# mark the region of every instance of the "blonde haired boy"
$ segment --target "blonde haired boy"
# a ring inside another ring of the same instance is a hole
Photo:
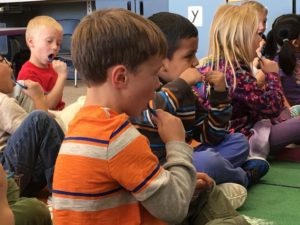
[[[47,102],[49,109],[62,110],[65,104],[62,100],[64,86],[67,75],[67,64],[58,60],[52,60],[59,52],[63,36],[63,28],[56,20],[48,16],[37,16],[30,20],[27,26],[26,33],[26,42],[31,52],[29,60],[23,65],[18,75],[18,80],[31,80],[40,83],[44,90],[47,96]]]

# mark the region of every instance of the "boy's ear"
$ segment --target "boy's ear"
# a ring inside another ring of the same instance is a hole
[[[29,37],[26,42],[27,42],[28,47],[30,48],[34,47],[33,40],[33,38],[31,37]]]
[[[298,38],[293,40],[292,39],[292,44],[295,48],[299,48],[300,46],[300,39]]]
[[[118,88],[122,88],[126,86],[128,82],[128,69],[123,65],[117,65],[113,67],[111,71],[111,75],[112,85]]]
[[[160,69],[160,72],[163,73],[167,73],[168,71],[169,60],[170,59],[166,58],[162,60],[162,65]]]

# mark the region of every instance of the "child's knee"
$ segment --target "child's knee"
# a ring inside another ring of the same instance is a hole
[[[211,150],[205,150],[207,151],[194,152],[193,159],[193,163],[195,167],[198,172],[204,172],[208,173],[210,171],[214,170],[218,170],[219,166],[222,165],[224,160],[219,153],[217,153]]]
[[[15,224],[18,225],[23,225],[27,224],[36,225],[48,225],[52,224],[51,219],[50,213],[46,205],[42,202],[35,198],[20,198],[14,205],[10,205],[13,212],[15,219]]]

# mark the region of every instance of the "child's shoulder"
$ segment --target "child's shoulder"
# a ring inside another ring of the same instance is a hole
[[[125,114],[119,114],[115,112],[110,109],[95,105],[91,105],[89,106],[85,106],[81,108],[70,123],[69,126],[69,130],[71,133],[75,131],[84,134],[88,130],[90,134],[100,137],[106,140],[112,139],[124,133],[124,136],[128,136],[132,135],[137,136],[138,132],[134,126],[129,122],[129,117]]]

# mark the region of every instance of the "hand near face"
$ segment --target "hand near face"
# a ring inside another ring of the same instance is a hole
[[[61,78],[66,79],[67,77],[67,64],[65,62],[58,60],[53,60],[52,63],[53,68],[56,72],[58,75],[59,80]]]
[[[212,86],[216,92],[222,92],[226,91],[226,86],[225,75],[222,73],[218,71],[210,71],[205,74],[205,82]]]
[[[262,57],[260,61],[260,65],[259,63],[261,70],[265,73],[279,73],[279,67],[277,62],[272,60],[270,60],[264,57]]]
[[[204,80],[204,76],[200,73],[198,69],[194,68],[189,68],[185,70],[180,76],[180,78],[186,81],[190,86],[194,85],[199,82],[202,82]]]
[[[185,130],[181,121],[179,118],[172,115],[171,114],[160,109],[156,109],[156,116],[151,119],[156,123],[158,130],[158,132],[160,136],[164,143],[166,143],[172,141],[185,141]]]
[[[266,42],[264,42],[266,41],[262,39],[259,43],[259,47],[256,49],[256,53],[258,57],[258,58],[262,58],[263,56],[262,52],[264,47],[265,47]]]

